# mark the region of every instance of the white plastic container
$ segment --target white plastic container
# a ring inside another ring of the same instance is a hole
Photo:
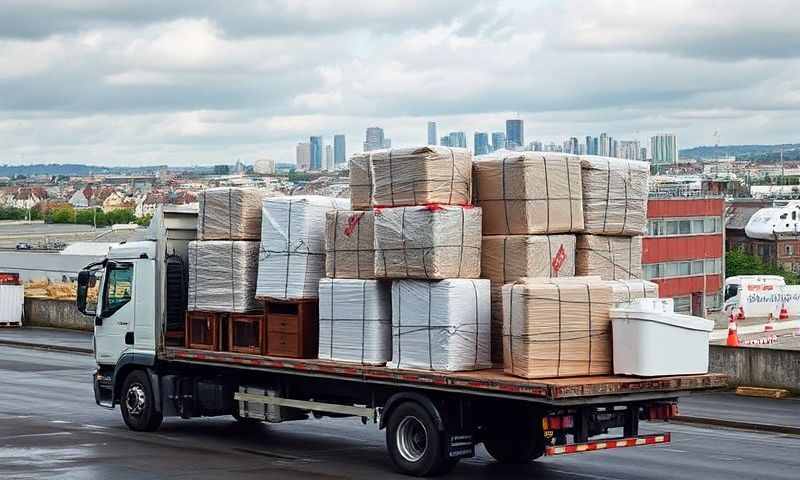
[[[712,321],[697,317],[664,311],[658,312],[656,308],[643,308],[635,302],[624,307],[611,309],[613,353],[613,374],[633,375],[649,377],[654,376],[693,374],[703,374],[708,372],[709,344],[709,335],[715,325]]]
[[[22,322],[24,299],[24,287],[20,285],[0,285],[0,324],[7,326],[21,326]]]

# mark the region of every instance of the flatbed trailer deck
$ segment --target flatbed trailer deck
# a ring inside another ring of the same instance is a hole
[[[726,376],[722,374],[685,375],[661,377],[597,376],[539,379],[525,379],[505,374],[502,369],[489,369],[461,372],[446,372],[389,368],[313,359],[296,359],[183,348],[167,347],[164,356],[165,360],[231,367],[239,367],[290,374],[338,379],[366,383],[370,382],[426,389],[448,391],[517,399],[536,400],[555,405],[569,405],[579,398],[582,404],[593,397],[598,404],[612,399],[619,402],[620,397],[641,395],[651,399],[661,396],[668,398],[698,390],[704,391],[725,387],[727,383]]]

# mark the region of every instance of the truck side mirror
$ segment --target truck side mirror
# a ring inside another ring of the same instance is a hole
[[[92,305],[87,305],[87,298],[90,289],[95,287],[96,281],[95,272],[91,270],[81,270],[78,275],[76,299],[77,309],[83,314],[89,316],[96,316],[96,302]]]

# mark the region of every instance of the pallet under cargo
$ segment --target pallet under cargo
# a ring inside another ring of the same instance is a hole
[[[302,375],[319,375],[367,382],[371,381],[392,384],[433,388],[438,387],[468,392],[506,395],[535,398],[552,401],[616,395],[681,392],[724,388],[727,384],[727,377],[722,374],[687,375],[644,378],[621,376],[595,376],[528,380],[508,375],[500,369],[492,369],[463,372],[437,372],[369,366],[315,359],[296,359],[167,347],[165,357],[169,360],[266,369],[274,371],[296,372]]]

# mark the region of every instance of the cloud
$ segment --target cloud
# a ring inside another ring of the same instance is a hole
[[[347,134],[349,152],[360,150],[366,126],[381,125],[396,145],[424,142],[426,120],[439,120],[440,136],[452,130],[502,131],[505,118],[518,115],[526,121],[526,139],[561,142],[567,137],[608,132],[618,138],[646,139],[652,132],[675,131],[682,145],[710,143],[715,129],[730,143],[795,142],[793,127],[800,119],[800,31],[794,24],[794,2],[692,1],[537,1],[505,0],[497,2],[435,1],[241,1],[232,9],[227,2],[193,1],[7,0],[0,21],[0,162],[75,161],[116,164],[218,162],[255,155],[293,162],[295,144],[313,135]]]

